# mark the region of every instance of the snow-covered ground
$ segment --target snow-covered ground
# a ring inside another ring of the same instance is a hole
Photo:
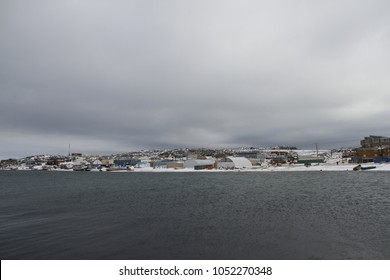
[[[196,170],[187,168],[179,169],[155,168],[157,169],[149,168],[138,168],[134,169],[134,172],[256,172],[289,171],[353,171],[353,168],[358,164],[333,164],[323,163],[325,164],[313,165],[306,167],[302,164],[288,165],[288,164],[280,166],[272,166],[259,168],[249,169],[223,170],[219,169],[203,170]],[[364,172],[386,171],[390,171],[390,163],[384,163],[380,164],[362,164],[362,166],[375,166],[375,169],[364,170]]]
[[[323,163],[325,164],[316,165],[312,165],[308,167],[306,167],[303,165],[295,165],[287,166],[289,165],[274,167],[270,167],[264,170],[265,171],[353,171],[353,168],[358,165],[356,164],[329,164]],[[375,166],[376,168],[374,169],[364,170],[364,172],[379,171],[390,171],[390,164],[385,163],[383,164],[364,164],[361,166]]]

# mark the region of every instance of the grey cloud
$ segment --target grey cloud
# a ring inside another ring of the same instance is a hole
[[[57,141],[61,150],[65,142],[77,142],[81,148],[99,151],[163,147],[187,146],[262,145],[292,144],[303,147],[315,142],[340,143],[347,139],[354,139],[342,145],[358,145],[358,140],[368,133],[389,134],[386,118],[390,78],[390,22],[388,18],[389,4],[385,1],[337,1],[317,2],[300,0],[294,1],[43,1],[3,1],[0,5],[0,134],[5,135],[1,141],[0,158],[17,151],[21,154],[38,152],[46,146],[53,150]]]

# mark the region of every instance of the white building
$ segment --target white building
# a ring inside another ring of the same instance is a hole
[[[101,161],[97,159],[98,160],[93,161],[92,164],[94,166],[101,166],[102,164],[102,162]]]
[[[87,160],[86,159],[82,157],[80,157],[76,158],[73,162],[73,165],[85,165],[89,164]]]
[[[236,169],[251,168],[253,167],[251,161],[244,157],[227,157],[218,162],[218,168],[225,169]]]
[[[135,167],[138,168],[147,168],[151,167],[150,163],[149,162],[145,160],[142,160],[136,164]]]

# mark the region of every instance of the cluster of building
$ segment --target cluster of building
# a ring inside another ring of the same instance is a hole
[[[73,153],[67,156],[46,156],[48,155],[33,156],[17,160],[11,159],[0,161],[0,169],[16,170],[62,170],[85,171],[130,171],[139,168],[163,168],[176,169],[189,168],[197,170],[204,169],[211,169],[220,168],[218,169],[252,168],[255,166],[261,166],[265,159],[260,153],[252,152],[250,159],[240,156],[221,155],[218,159],[211,155],[207,157],[201,153],[191,154],[182,154],[179,156],[170,152],[162,151],[157,155],[136,155],[132,153],[108,156],[88,155],[84,155],[77,153]]]
[[[201,170],[206,169],[244,169],[265,168],[271,165],[277,166],[285,164],[303,164],[307,165],[325,163],[345,163],[390,162],[390,138],[379,136],[369,136],[362,139],[360,148],[328,151],[314,151],[310,153],[298,150],[294,147],[277,147],[269,149],[256,148],[226,149],[185,149],[141,151],[107,156],[91,155],[84,155],[80,153],[73,153],[66,156],[52,156],[44,155],[27,157],[19,160],[11,159],[0,161],[0,169],[37,170],[61,170],[84,171],[131,171],[137,169],[185,169]]]
[[[130,171],[138,168],[165,169],[192,169],[196,170],[209,169],[245,169],[260,168],[270,164],[275,165],[279,165],[287,163],[298,162],[302,159],[297,155],[296,150],[269,149],[271,150],[252,148],[246,149],[225,149],[221,150],[207,149],[182,149],[158,151],[147,151],[122,154],[108,156],[88,155],[84,155],[80,153],[73,153],[66,156],[50,156],[44,155],[27,157],[19,160],[13,159],[4,160],[0,162],[0,169],[37,170],[62,170],[85,171]],[[310,159],[306,157],[302,160],[317,160],[324,161],[324,156]]]

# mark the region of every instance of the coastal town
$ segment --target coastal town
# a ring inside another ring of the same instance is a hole
[[[347,148],[327,150],[318,149],[308,150],[301,150],[291,146],[281,146],[269,148],[248,147],[225,149],[209,149],[203,148],[191,149],[187,148],[158,150],[146,150],[101,156],[97,155],[72,152],[67,155],[36,155],[18,159],[8,159],[0,161],[0,170],[24,170],[47,171],[80,171],[101,172],[168,171],[228,171],[232,170],[245,171],[290,171],[311,170],[315,171],[358,170],[372,169],[381,170],[390,170],[390,137],[370,135],[361,140],[359,148]]]

